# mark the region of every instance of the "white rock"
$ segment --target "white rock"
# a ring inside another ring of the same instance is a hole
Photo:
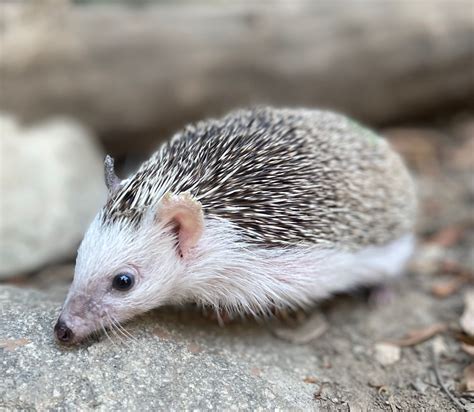
[[[460,322],[462,328],[470,337],[474,336],[474,289],[470,289],[465,293],[464,302],[464,311],[461,317]]]
[[[100,206],[104,202],[106,194],[103,178],[103,157],[100,149],[90,134],[78,124],[70,120],[62,119],[53,120],[32,128],[22,129],[12,117],[0,114],[0,217],[0,278],[5,278],[34,270],[50,262],[73,256],[84,232]]]
[[[375,346],[375,357],[380,364],[385,366],[393,364],[399,361],[401,355],[401,351],[400,347],[392,344],[386,343],[377,343]]]

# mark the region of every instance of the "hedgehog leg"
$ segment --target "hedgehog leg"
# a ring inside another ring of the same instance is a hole
[[[324,314],[319,310],[315,310],[306,316],[304,320],[295,325],[276,325],[270,328],[271,333],[276,337],[291,343],[300,344],[306,344],[319,338],[329,329],[329,324]]]
[[[278,320],[280,322],[289,325],[297,325],[303,323],[308,317],[308,313],[302,309],[280,308],[274,307],[270,310],[271,312],[271,316]]]
[[[378,308],[392,304],[396,298],[396,294],[392,286],[388,284],[381,284],[370,288],[367,299],[370,306],[374,308]]]
[[[217,322],[220,327],[224,327],[236,321],[236,318],[232,316],[229,312],[222,308],[220,308],[217,310],[208,307],[204,307],[202,311],[203,317],[208,320],[213,322]]]

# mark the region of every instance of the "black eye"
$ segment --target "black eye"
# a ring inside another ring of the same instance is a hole
[[[121,273],[117,275],[116,275],[113,280],[112,285],[113,288],[121,291],[125,291],[130,289],[133,286],[134,282],[134,276],[128,273]]]

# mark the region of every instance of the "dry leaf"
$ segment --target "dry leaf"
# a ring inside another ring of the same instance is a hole
[[[450,162],[450,166],[457,170],[465,170],[471,173],[474,167],[474,156],[471,155],[474,153],[474,132],[472,124],[469,129],[470,130],[465,131],[465,139],[463,143],[452,148],[452,152]]]
[[[306,377],[305,377],[303,381],[306,383],[314,384],[317,383],[318,379],[316,377],[312,376],[308,376]]]
[[[451,275],[449,279],[438,282],[433,285],[431,291],[434,296],[442,298],[449,296],[458,291],[464,284],[474,283],[474,274],[463,266],[456,262],[450,261],[443,261],[439,269],[439,273],[445,275]]]
[[[460,322],[461,326],[465,333],[466,333],[470,336],[474,336],[474,290],[470,290],[465,294],[464,303],[465,306],[463,315],[461,317]]]
[[[472,363],[464,369],[463,376],[463,385],[464,391],[469,392],[474,392],[474,363]]]
[[[447,329],[447,325],[442,323],[438,323],[427,327],[423,329],[411,331],[403,338],[398,340],[390,341],[386,341],[386,343],[402,347],[411,346],[416,345],[425,341],[431,338],[439,333],[443,332]]]
[[[432,286],[431,291],[433,295],[439,298],[444,298],[449,296],[457,292],[461,287],[463,285],[467,282],[467,279],[459,277],[457,278],[446,281],[443,281],[436,283]]]
[[[6,350],[7,351],[12,351],[19,347],[24,346],[31,342],[29,339],[25,338],[22,338],[18,339],[11,339],[1,340],[0,343],[0,348],[2,348]]]
[[[440,171],[439,157],[436,142],[445,137],[437,131],[425,128],[389,128],[382,133],[390,139],[391,144],[395,147],[397,151],[401,153],[413,169],[422,174],[429,175],[437,175]]]
[[[464,228],[461,226],[450,226],[445,228],[444,228],[439,231],[432,237],[428,241],[428,242],[437,244],[443,247],[449,247],[459,242],[464,234]]]
[[[445,258],[440,264],[439,270],[440,274],[448,274],[452,275],[454,274],[468,277],[466,268],[464,267],[459,263],[455,261],[451,260],[446,260]]]
[[[384,366],[393,364],[399,361],[401,355],[401,351],[400,347],[392,344],[386,343],[377,343],[375,346],[375,357],[380,364]]]
[[[474,346],[474,336],[470,336],[460,330],[453,330],[453,334],[456,339],[461,343],[464,343],[471,346]]]
[[[474,356],[474,346],[466,343],[462,343],[461,346],[462,350],[472,356]]]
[[[328,324],[324,316],[320,312],[315,312],[301,324],[296,327],[289,327],[279,326],[271,330],[275,336],[281,339],[292,343],[301,344],[306,344],[322,336],[328,330]]]

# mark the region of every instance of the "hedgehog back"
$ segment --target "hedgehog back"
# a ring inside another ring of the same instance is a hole
[[[108,201],[103,210],[104,222],[119,221],[138,224],[145,210],[154,205],[168,192],[174,193],[189,192],[199,200],[207,217],[225,219],[238,226],[245,241],[267,247],[274,247],[317,244],[355,250],[365,246],[384,244],[413,230],[416,203],[412,181],[402,161],[385,140],[343,116],[327,111],[258,108],[233,112],[219,120],[210,120],[191,125],[176,135],[149,159]]]

